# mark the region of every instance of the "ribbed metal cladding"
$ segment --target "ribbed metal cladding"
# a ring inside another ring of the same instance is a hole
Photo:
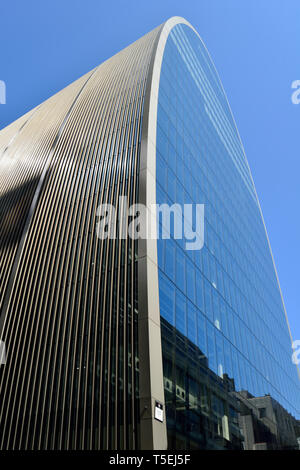
[[[137,265],[137,242],[131,239],[99,240],[96,233],[96,208],[103,203],[113,203],[118,209],[118,196],[126,195],[129,203],[138,202],[138,174],[144,97],[150,65],[161,26],[63,90],[1,132],[0,141],[0,334],[7,351],[7,365],[0,368],[0,449],[133,449],[139,446],[137,429],[139,421],[138,384],[137,296],[138,292]]]

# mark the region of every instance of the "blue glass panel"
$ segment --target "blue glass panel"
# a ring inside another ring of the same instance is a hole
[[[170,33],[163,58],[160,78],[157,131],[157,203],[194,203],[205,204],[205,247],[200,251],[191,252],[186,250],[184,240],[165,240],[165,246],[158,241],[158,267],[171,282],[169,286],[176,299],[175,327],[208,357],[209,367],[221,376],[224,372],[234,379],[237,391],[246,386],[255,396],[270,393],[291,412],[296,416],[300,416],[300,390],[296,369],[291,360],[291,345],[279,288],[260,210],[248,165],[223,89],[206,49],[196,34],[185,25],[177,25]],[[167,297],[164,293],[160,299],[161,316],[173,318],[165,305]]]
[[[185,296],[183,295],[178,291],[176,291],[176,320],[175,325],[177,330],[181,333],[185,335],[187,335],[186,314],[186,306],[187,300]]]

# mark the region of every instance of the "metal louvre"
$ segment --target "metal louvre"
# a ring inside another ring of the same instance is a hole
[[[139,407],[138,403],[137,274],[137,242],[130,240],[99,240],[96,235],[96,209],[100,204],[109,202],[118,207],[118,195],[127,195],[129,203],[138,202],[138,181],[141,129],[144,96],[150,62],[158,32],[157,28],[29,113],[0,134],[1,155],[0,160],[0,210],[6,217],[1,217],[0,234],[0,278],[1,338],[7,347],[7,365],[0,369],[0,449],[133,449],[138,447]]]

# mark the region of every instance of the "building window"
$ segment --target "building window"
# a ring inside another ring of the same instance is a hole
[[[259,417],[261,418],[265,418],[266,416],[266,408],[260,408],[259,411]]]

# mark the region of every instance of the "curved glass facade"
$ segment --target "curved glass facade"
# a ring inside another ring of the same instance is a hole
[[[205,204],[205,243],[203,249],[196,251],[185,251],[185,240],[171,239],[158,239],[159,289],[166,398],[169,427],[174,425],[177,435],[187,433],[183,430],[194,415],[203,411],[201,382],[194,386],[197,403],[191,404],[191,394],[188,382],[190,363],[186,354],[185,368],[178,370],[178,358],[181,352],[176,345],[176,335],[185,338],[185,350],[191,342],[208,358],[209,368],[219,376],[234,378],[236,390],[247,390],[254,396],[271,395],[294,415],[299,417],[300,404],[299,381],[296,368],[291,361],[291,342],[273,262],[255,190],[245,155],[222,87],[211,60],[201,40],[189,26],[178,24],[171,31],[166,44],[162,65],[159,89],[156,150],[157,148],[157,203]],[[178,396],[183,388],[184,399],[178,401]]]

